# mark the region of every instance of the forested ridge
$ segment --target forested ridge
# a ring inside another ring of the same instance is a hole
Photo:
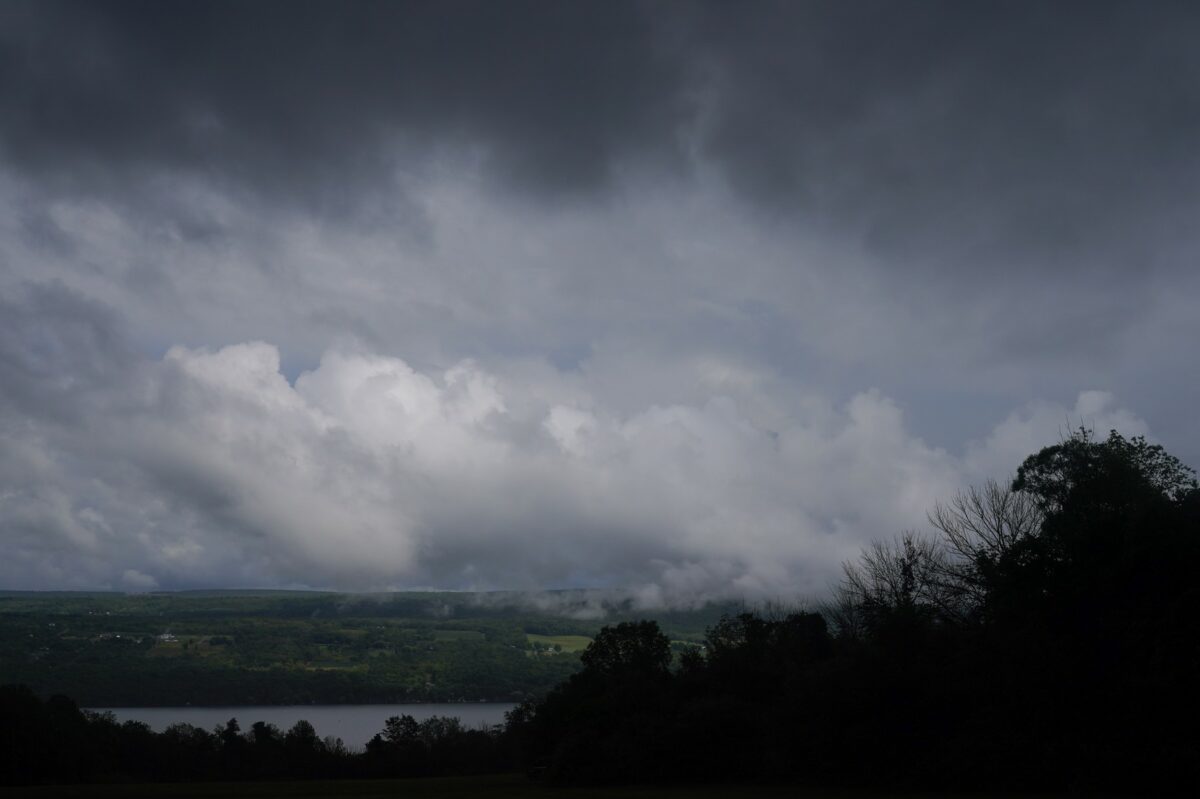
[[[259,723],[243,729],[233,722],[211,732],[180,725],[159,735],[138,724],[82,713],[65,697],[40,698],[30,689],[11,685],[0,691],[4,729],[3,774],[7,782],[464,774],[521,768],[533,778],[562,784],[766,781],[873,788],[1188,792],[1200,777],[1200,589],[1194,574],[1200,551],[1200,494],[1192,471],[1157,445],[1112,433],[1102,440],[1083,430],[1025,460],[1009,485],[990,483],[964,492],[930,511],[930,532],[907,532],[875,544],[846,566],[845,578],[827,604],[805,610],[726,613],[691,647],[672,640],[654,620],[624,621],[601,628],[580,658],[580,669],[543,696],[518,705],[503,728],[467,731],[452,722],[394,717],[363,753],[351,752],[302,723],[285,733]]]

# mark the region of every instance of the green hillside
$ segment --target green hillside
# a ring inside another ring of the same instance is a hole
[[[538,595],[534,603],[528,595],[414,592],[383,594],[345,594],[293,591],[193,591],[149,594],[0,592],[0,683],[23,682],[44,695],[63,692],[85,706],[353,703],[433,701],[518,701],[543,692],[577,669],[579,653],[602,624],[646,615],[626,606],[612,605],[599,617],[594,600],[577,591]],[[680,648],[695,640],[731,606],[712,605],[696,610],[654,614]]]

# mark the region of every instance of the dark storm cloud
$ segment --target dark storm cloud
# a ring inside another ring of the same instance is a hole
[[[10,158],[26,168],[56,177],[105,176],[110,171],[162,168],[196,171],[282,195],[299,194],[326,207],[347,203],[414,153],[423,156],[441,146],[481,147],[493,169],[537,190],[567,193],[604,183],[613,157],[641,148],[670,159],[672,143],[667,133],[680,121],[680,66],[662,51],[651,20],[640,6],[602,3],[187,3],[11,3],[5,10],[3,139]]]
[[[576,3],[8,3],[4,10],[1,135],[8,160],[44,180],[118,182],[139,170],[183,170],[334,211],[387,195],[371,191],[436,153],[476,152],[506,187],[561,198],[605,187],[618,167],[654,165],[671,173],[697,163],[713,163],[747,196],[782,218],[858,231],[870,247],[915,262],[992,265],[995,249],[1020,250],[1009,262],[1045,266],[1083,251],[1119,247],[1118,260],[1146,257],[1124,234],[1157,213],[1196,203],[1200,16],[1190,4],[893,2],[728,4]]]
[[[858,230],[872,248],[902,258],[994,266],[998,250],[1013,268],[1030,258],[1036,266],[1071,265],[1081,250],[1121,245],[1120,259],[1144,260],[1144,228],[1130,241],[1127,235],[1159,213],[1197,202],[1200,165],[1194,145],[1200,133],[1200,60],[1194,45],[1200,30],[1200,13],[1187,4],[1083,3],[858,2],[829,4],[782,4],[773,13],[745,13],[732,4],[702,26],[719,75],[708,148],[736,184],[767,204],[797,202],[806,210],[845,229]]]

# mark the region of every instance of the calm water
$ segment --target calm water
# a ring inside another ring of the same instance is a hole
[[[147,723],[154,731],[161,731],[171,724],[183,722],[208,730],[235,717],[244,733],[255,721],[264,721],[274,724],[285,732],[297,721],[303,719],[311,722],[319,737],[331,736],[340,737],[349,748],[363,747],[374,734],[381,732],[387,717],[408,714],[419,721],[433,716],[456,717],[468,728],[503,723],[504,713],[516,706],[510,703],[422,703],[383,705],[317,705],[129,708],[91,708],[96,711],[113,713],[119,721],[132,720]]]

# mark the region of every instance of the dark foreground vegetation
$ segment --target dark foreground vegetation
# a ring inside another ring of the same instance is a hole
[[[930,514],[936,536],[909,534],[871,548],[849,567],[839,597],[826,611],[767,618],[749,614],[728,618],[710,630],[704,649],[684,657],[672,671],[666,641],[653,623],[619,625],[602,633],[584,656],[585,668],[539,703],[519,709],[509,727],[527,760],[553,780],[572,782],[781,779],[817,784],[884,787],[1056,790],[1193,790],[1200,782],[1200,579],[1200,497],[1192,472],[1159,447],[1113,434],[1102,442],[1083,431],[1025,460],[1010,488],[992,484],[963,494]]]
[[[503,729],[467,730],[451,721],[394,718],[361,754],[323,740],[303,721],[285,733],[260,723],[245,731],[233,723],[209,732],[180,724],[158,735],[139,724],[81,712],[63,696],[42,700],[26,687],[0,689],[0,772],[6,782],[153,781],[466,775],[520,769],[544,784],[675,783],[753,783],[886,789],[1189,792],[1200,782],[1200,580],[1200,496],[1192,471],[1157,446],[1112,434],[1102,442],[1083,431],[1025,460],[1010,488],[991,484],[964,493],[931,512],[932,536],[909,533],[871,547],[851,565],[835,600],[818,612],[728,615],[710,627],[701,644],[681,652],[653,621],[624,622],[602,629],[580,657],[582,668],[542,698],[518,706]]]
[[[517,773],[472,777],[422,778],[398,780],[328,780],[188,783],[54,786],[25,787],[6,790],[0,787],[0,797],[13,796],[54,799],[215,799],[350,799],[448,799],[882,799],[930,799],[927,793],[873,792],[815,789],[791,785],[699,784],[624,786],[560,786],[531,781]],[[937,799],[1004,799],[1011,794],[994,793],[942,794]],[[1042,795],[1042,799],[1052,799],[1052,795]]]
[[[389,718],[383,730],[368,743],[364,751],[350,751],[339,738],[319,738],[311,724],[301,720],[285,732],[266,722],[254,722],[244,730],[235,718],[211,732],[188,724],[175,724],[158,734],[141,722],[118,723],[111,714],[82,712],[70,699],[57,695],[43,702],[25,686],[0,686],[0,715],[3,725],[0,756],[5,784],[104,782],[177,782],[181,781],[376,778],[487,774],[512,770],[515,762],[508,737],[498,729],[468,729],[453,718],[434,717],[418,722],[408,715]]]

